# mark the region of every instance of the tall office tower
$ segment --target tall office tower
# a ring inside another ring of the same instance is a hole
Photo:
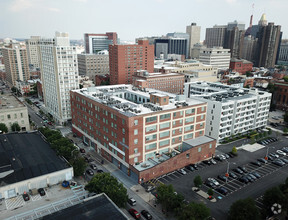
[[[84,34],[85,48],[85,52],[88,53],[93,54],[91,53],[96,53],[103,50],[107,50],[109,49],[109,45],[113,44],[117,44],[117,33],[115,32],[106,32],[106,34],[92,34],[86,33]]]
[[[62,124],[71,118],[71,113],[70,96],[69,91],[75,89],[79,89],[79,84],[78,67],[77,60],[76,47],[70,45],[68,33],[63,33],[55,32],[55,38],[51,39],[46,39],[42,38],[39,42],[40,50],[40,59],[42,75],[43,91],[44,101],[46,109],[54,118],[56,122]]]
[[[149,72],[154,72],[154,45],[149,45],[149,40],[139,40],[137,45],[109,45],[109,58],[110,80],[110,85],[121,84],[131,84],[133,79],[132,80],[132,76],[139,70],[146,70]]]
[[[256,39],[251,35],[249,35],[244,37],[242,47],[241,58],[245,59],[246,60],[253,61],[254,59],[255,52],[257,44],[257,39]]]
[[[217,47],[222,47],[224,46],[224,42],[227,28],[227,25],[214,25],[214,27],[212,28],[206,28],[205,44],[208,48]]]
[[[266,15],[267,14],[263,13],[257,25],[252,25],[251,31],[251,35],[255,38],[257,37],[257,33],[259,32],[260,27],[265,26],[267,26],[267,22]]]
[[[203,63],[204,64],[211,65],[218,68],[218,70],[226,70],[229,68],[230,60],[230,50],[228,49],[223,49],[223,47],[215,47],[211,48],[206,48],[200,49],[199,61]]]
[[[193,48],[195,44],[199,44],[200,42],[200,37],[201,27],[196,25],[196,23],[191,23],[191,25],[190,26],[186,26],[186,33],[189,34],[190,37],[189,42],[189,48],[188,52],[190,57],[192,56],[192,48]]]
[[[255,58],[255,66],[262,67],[274,67],[277,59],[277,54],[281,40],[281,26],[279,25],[274,25],[274,23],[268,23],[268,25],[262,26],[260,26],[257,36],[258,36],[257,48]]]
[[[26,47],[28,56],[29,65],[33,68],[40,68],[40,57],[39,59],[40,54],[39,47],[39,43],[38,43],[41,38],[40,36],[31,36],[31,38],[26,40],[25,43],[26,43]]]
[[[245,33],[245,30],[241,30],[237,27],[233,27],[231,31],[227,29],[226,35],[224,43],[224,48],[229,49],[230,49],[231,54],[231,58],[239,58],[241,57],[243,41]]]
[[[279,58],[277,64],[280,65],[288,65],[288,40],[286,39],[285,39],[281,40],[281,41],[279,53]]]
[[[16,80],[25,81],[30,79],[29,65],[28,62],[27,51],[26,49],[20,48],[20,45],[16,43],[12,43],[7,47],[2,48],[2,51],[3,57],[6,73],[6,77],[7,81],[10,86],[16,86]]]
[[[164,56],[164,60],[168,58],[168,54],[176,54],[186,56],[184,57],[188,58],[188,40],[185,38],[162,38],[158,39],[155,39],[155,56],[159,59],[161,54],[165,55]]]

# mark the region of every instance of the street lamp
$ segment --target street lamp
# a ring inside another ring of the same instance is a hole
[[[229,167],[230,163],[226,158],[227,166],[227,171],[225,175],[226,177],[226,183],[227,183],[229,175]]]
[[[268,160],[268,156],[269,146],[267,144],[266,156],[265,155],[265,160]]]

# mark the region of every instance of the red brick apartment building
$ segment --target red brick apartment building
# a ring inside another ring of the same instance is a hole
[[[243,59],[239,59],[233,58],[230,60],[230,64],[229,68],[233,71],[235,71],[240,73],[243,74],[241,75],[246,74],[247,71],[252,71],[253,65],[253,63],[249,61]]]
[[[211,157],[215,152],[216,140],[204,136],[207,105],[206,102],[186,98],[182,95],[176,95],[152,89],[141,90],[137,89],[131,85],[115,85],[111,86],[91,87],[83,89],[71,91],[72,129],[74,133],[83,138],[83,141],[93,148],[104,157],[111,162],[137,182],[146,181],[156,177],[180,168],[191,163],[195,163]],[[181,143],[196,139],[198,145],[191,144],[190,148]],[[197,141],[199,139],[203,141]]]
[[[145,88],[151,88],[166,92],[167,92],[175,94],[183,94],[184,84],[185,80],[185,76],[184,74],[174,73],[167,73],[163,72],[153,73],[149,73],[148,71],[142,70],[141,71],[137,71],[137,72],[133,77],[133,85],[136,87],[144,89]]]
[[[146,70],[149,72],[154,72],[154,45],[149,45],[149,40],[139,40],[137,45],[109,45],[109,58],[110,80],[110,85],[121,84],[132,84],[132,78],[135,73],[139,70]]]
[[[275,84],[274,83],[276,89],[275,90],[273,94],[273,98],[272,103],[275,104],[277,109],[285,111],[288,111],[288,83],[286,82],[276,81]]]

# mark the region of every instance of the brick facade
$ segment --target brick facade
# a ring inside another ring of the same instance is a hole
[[[241,73],[242,75],[246,74],[247,71],[252,71],[253,65],[253,63],[245,60],[231,59],[229,68],[233,71],[235,71]]]
[[[279,81],[275,83],[275,92],[273,94],[272,99],[272,103],[275,104],[277,109],[285,111],[288,111],[288,83],[286,82],[281,82]]]

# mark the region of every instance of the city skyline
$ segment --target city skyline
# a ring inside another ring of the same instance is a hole
[[[268,22],[273,22],[277,25],[281,25],[281,30],[283,34],[282,40],[288,38],[288,23],[285,23],[285,12],[288,8],[287,2],[283,0],[258,0],[252,1],[244,0],[217,0],[213,1],[203,0],[183,0],[177,3],[179,7],[175,7],[175,3],[171,0],[147,0],[144,5],[131,0],[119,1],[113,0],[109,2],[86,0],[65,0],[59,1],[53,0],[49,1],[45,0],[1,0],[0,5],[2,12],[0,17],[3,22],[0,35],[0,38],[26,38],[37,35],[47,37],[52,37],[56,31],[68,32],[71,39],[84,39],[84,33],[94,33],[117,32],[120,40],[133,41],[138,37],[153,36],[160,36],[170,32],[185,32],[186,26],[194,22],[201,27],[201,41],[204,41],[206,28],[212,27],[216,24],[223,25],[236,20],[245,23],[245,28],[248,28],[250,16],[253,11],[253,24],[257,24],[262,14],[266,13]],[[254,3],[254,10],[251,8]],[[208,2],[210,7],[207,7]]]

